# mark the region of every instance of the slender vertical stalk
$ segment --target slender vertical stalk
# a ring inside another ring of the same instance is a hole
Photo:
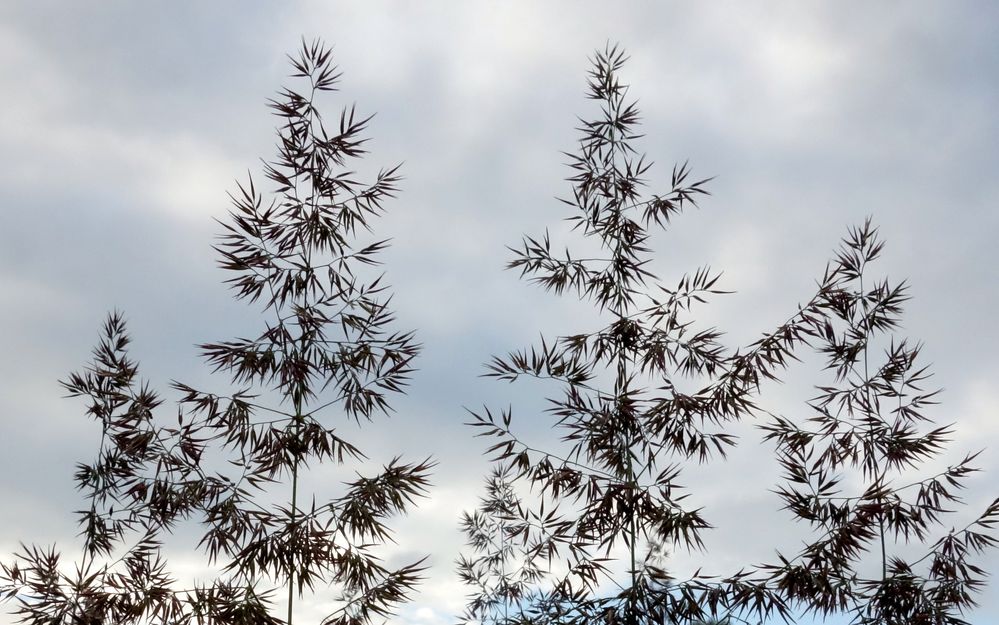
[[[618,333],[615,339],[617,345],[616,364],[616,382],[617,394],[615,398],[616,408],[620,416],[622,409],[621,395],[627,383],[627,352],[628,347],[625,330],[628,319],[627,296],[627,282],[620,269],[625,265],[622,236],[623,205],[624,199],[620,197],[617,162],[621,138],[625,138],[624,133],[619,139],[615,126],[608,128],[610,147],[610,159],[612,187],[612,214],[614,218],[612,260],[619,293],[616,307]],[[635,503],[637,486],[631,451],[630,433],[626,429],[622,434],[622,450],[627,454],[627,480],[630,503],[628,526],[628,541],[630,565],[630,582],[627,605],[628,623],[633,625],[637,620],[636,615],[634,589],[637,583],[637,526],[635,514]],[[606,103],[608,112],[619,119],[621,112],[621,96],[614,88],[607,91]]]
[[[637,526],[635,514],[635,501],[637,493],[637,481],[634,468],[628,432],[625,431],[622,445],[627,455],[627,478],[631,503],[629,523],[630,588],[628,604],[629,624],[636,621],[634,591],[637,581]],[[617,312],[619,333],[617,339],[618,347],[616,369],[616,384],[619,390],[623,390],[627,380],[627,342],[623,333],[628,317],[628,311],[624,292],[627,287],[622,276],[618,275],[618,287],[622,293]],[[623,214],[622,200],[619,196],[617,182],[617,164],[618,142],[615,130],[611,127],[610,132],[612,177],[614,181],[613,194],[613,202],[617,224],[616,236],[613,254],[614,267],[621,267],[622,248],[620,228]],[[616,100],[612,91],[608,96],[607,102],[609,109],[618,112],[620,102]],[[620,399],[615,397],[619,412],[621,408]]]
[[[887,578],[887,566],[886,549],[885,536],[884,519],[882,514],[879,518],[880,537],[881,545],[882,571],[882,582]]]
[[[872,407],[869,365],[869,345],[871,329],[868,319],[869,312],[866,299],[863,275],[865,267],[862,265],[859,275],[860,294],[863,316],[865,339],[863,350],[864,364],[864,379],[867,410],[871,411]],[[880,546],[882,565],[882,582],[887,578],[887,564],[884,519],[883,510],[878,517],[879,526]],[[883,475],[878,475],[879,479],[883,479]]]
[[[298,464],[299,466],[299,455],[297,446],[292,467],[292,485],[290,526],[293,532],[297,516]],[[287,624],[292,625],[293,621],[294,589],[294,571],[289,571],[288,580],[288,591]],[[301,401],[296,398],[294,403],[295,423],[295,440],[293,444],[297,445],[300,435],[301,419],[302,421]]]
[[[629,523],[630,574],[631,580],[628,609],[629,617],[629,623],[634,623],[636,619],[634,590],[637,583],[637,560],[636,556],[637,542],[637,525],[635,512],[637,495],[637,480],[629,440],[625,438],[627,458],[627,475],[631,504],[629,512],[630,516]],[[622,387],[626,379],[626,359],[624,342],[622,337],[618,360],[618,380]]]
[[[638,532],[635,512],[637,495],[637,481],[628,433],[626,431],[624,443],[627,456],[627,477],[631,504],[629,512],[630,516],[629,521],[630,576],[631,580],[628,605],[629,623],[634,623],[636,619],[634,590],[637,583],[637,560],[636,556]],[[622,389],[627,379],[625,344],[624,336],[619,338],[620,343],[618,357],[618,387]],[[624,311],[620,312],[619,323],[625,322]]]
[[[502,587],[504,595],[503,600],[503,608],[504,624],[508,622],[509,617],[508,615],[509,601],[510,599],[508,591],[509,587],[507,578],[506,565],[506,546],[504,529],[502,525],[497,525],[500,538],[500,562],[502,581]]]

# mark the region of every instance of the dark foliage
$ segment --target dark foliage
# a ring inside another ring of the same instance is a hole
[[[647,268],[650,259],[649,230],[670,227],[672,220],[706,193],[707,180],[693,180],[686,164],[675,167],[666,192],[642,197],[643,179],[652,164],[634,148],[640,114],[617,77],[626,57],[614,47],[595,54],[587,95],[600,106],[600,116],[581,124],[578,151],[568,154],[573,195],[563,202],[575,212],[568,218],[577,232],[598,242],[602,257],[553,253],[549,236],[525,239],[509,266],[556,294],[571,292],[590,302],[609,317],[607,325],[593,332],[568,334],[491,361],[488,375],[511,382],[525,376],[560,382],[563,394],[550,399],[549,412],[565,446],[559,451],[541,451],[526,444],[512,430],[512,414],[487,409],[473,414],[472,427],[496,442],[488,449],[502,467],[493,478],[483,510],[465,518],[464,526],[476,555],[459,561],[462,577],[476,588],[466,615],[468,621],[555,623],[631,623],[694,622],[725,611],[748,611],[762,617],[788,612],[780,598],[752,584],[742,573],[722,580],[700,577],[677,581],[663,568],[661,554],[671,548],[701,549],[701,533],[710,526],[700,509],[688,507],[679,478],[686,461],[703,463],[723,457],[734,441],[724,426],[754,412],[753,396],[761,380],[773,377],[793,358],[793,351],[822,326],[818,295],[780,327],[742,351],[732,352],[721,344],[719,329],[695,327],[690,309],[719,293],[718,275],[706,267],[681,277],[675,287],[660,284]],[[533,506],[512,498],[506,506],[497,494],[521,484],[529,485]],[[690,394],[673,382],[682,378],[702,383]],[[623,573],[614,567],[620,545],[626,553]],[[830,273],[820,287],[830,289],[839,278]],[[643,557],[642,541],[651,546]]]
[[[767,567],[775,584],[787,597],[822,615],[850,610],[855,624],[899,624],[962,625],[964,610],[974,605],[973,594],[983,589],[986,573],[971,560],[998,543],[990,532],[999,520],[999,499],[963,529],[942,533],[948,513],[961,502],[958,492],[974,469],[974,453],[930,476],[919,470],[929,461],[941,455],[948,441],[949,428],[936,426],[925,410],[936,402],[938,391],[926,388],[930,372],[918,362],[920,346],[894,336],[908,295],[906,284],[872,279],[870,267],[883,249],[876,230],[869,221],[846,237],[834,263],[843,280],[837,288],[826,293],[824,308],[830,313],[815,344],[833,378],[829,384],[817,387],[818,395],[808,404],[813,414],[804,425],[776,415],[765,428],[767,438],[776,442],[778,457],[787,481],[777,491],[787,510],[816,530],[815,539],[793,558],[780,556],[780,564]],[[878,560],[872,568],[870,553]]]
[[[340,75],[324,45],[304,43],[292,66],[305,91],[284,88],[269,105],[280,119],[277,160],[265,165],[266,176],[276,187],[269,201],[250,179],[232,195],[233,208],[217,248],[237,298],[262,303],[267,319],[260,334],[200,346],[205,359],[238,387],[227,394],[209,393],[175,382],[182,396],[175,425],[157,422],[152,415],[162,400],[138,380],[137,367],[125,354],[128,341],[121,315],[110,316],[90,368],[64,382],[71,395],[89,398],[89,414],[101,424],[103,436],[97,461],[80,467],[75,478],[90,504],[80,515],[85,554],[74,572],[66,572],[56,551],[27,546],[0,575],[4,598],[16,601],[18,616],[27,623],[291,623],[294,598],[308,588],[330,593],[340,606],[322,621],[329,624],[363,624],[391,614],[421,579],[422,561],[391,570],[376,557],[375,548],[391,538],[387,518],[404,511],[425,492],[432,463],[393,460],[372,476],[358,476],[331,499],[299,493],[299,474],[313,464],[358,462],[366,456],[340,434],[336,421],[365,422],[389,411],[388,395],[404,390],[418,346],[411,333],[394,331],[387,289],[372,268],[387,241],[358,242],[397,187],[396,167],[380,172],[371,183],[360,182],[349,167],[365,153],[367,117],[358,116],[351,106],[329,121],[320,114],[316,96],[335,90]],[[186,518],[201,523],[201,546],[222,574],[204,587],[179,588],[167,571],[159,550],[164,534]],[[271,606],[277,587],[287,585],[287,617],[274,616]],[[286,504],[270,504],[281,490],[291,495]]]
[[[635,149],[640,114],[618,77],[626,57],[609,47],[594,56],[587,93],[601,112],[581,125],[579,145],[569,158],[573,231],[596,253],[555,252],[549,235],[525,238],[508,266],[551,293],[574,295],[596,308],[607,321],[595,331],[566,333],[491,361],[487,375],[510,383],[528,377],[559,387],[546,411],[561,442],[544,450],[515,434],[512,409],[473,411],[470,425],[485,438],[496,464],[478,510],[462,517],[471,552],[458,558],[459,575],[472,589],[463,621],[493,624],[733,624],[846,614],[858,625],[960,625],[987,577],[974,558],[996,544],[999,499],[961,529],[942,531],[973,468],[975,454],[934,473],[925,467],[943,453],[951,431],[935,425],[926,411],[937,399],[916,343],[896,337],[907,286],[873,279],[868,268],[883,248],[870,222],[851,232],[805,304],[753,344],[735,350],[723,344],[721,330],[697,326],[693,309],[722,292],[718,273],[702,267],[666,285],[651,273],[650,237],[707,194],[707,180],[694,180],[686,164],[676,166],[662,194],[643,194],[651,163]],[[390,570],[375,554],[392,536],[388,521],[425,494],[433,462],[393,459],[370,475],[363,469],[335,493],[301,493],[301,475],[318,465],[361,466],[368,458],[343,432],[391,412],[389,397],[404,390],[419,348],[411,332],[397,332],[376,257],[388,242],[369,238],[371,222],[397,190],[397,168],[383,170],[365,183],[352,170],[364,153],[368,121],[349,107],[327,120],[317,106],[320,94],[336,90],[340,75],[325,46],[305,43],[291,63],[304,90],[282,89],[270,105],[280,120],[276,159],[264,167],[273,190],[266,194],[250,179],[237,187],[217,250],[237,298],[262,307],[266,321],[250,338],[234,338],[199,346],[206,361],[228,380],[226,392],[210,392],[174,382],[181,399],[176,418],[163,416],[162,399],[140,378],[121,313],[109,315],[91,364],[62,383],[70,396],[84,399],[102,434],[96,458],[73,476],[86,501],[79,513],[82,556],[64,559],[56,549],[27,545],[0,569],[0,599],[13,604],[16,617],[29,624],[291,624],[295,599],[307,591],[326,593],[337,603],[323,624],[360,625],[387,620],[422,579],[423,560]],[[768,415],[762,434],[774,447],[786,481],[775,490],[786,510],[814,531],[800,552],[726,575],[678,578],[666,568],[672,550],[703,551],[708,514],[691,505],[680,479],[689,466],[721,460],[736,442],[730,426],[740,420]],[[758,405],[761,382],[778,379],[806,348],[824,357],[831,380],[818,387],[806,422],[768,413]],[[203,583],[179,584],[164,560],[163,541],[183,523],[195,528],[216,578]]]
[[[856,373],[871,335],[893,327],[906,293],[903,286],[863,286],[863,267],[881,250],[869,225],[857,231],[818,282],[816,294],[781,325],[749,346],[733,351],[722,344],[720,330],[696,326],[691,309],[720,293],[719,276],[706,267],[681,277],[675,286],[663,286],[650,271],[649,230],[672,226],[672,220],[706,194],[707,180],[693,180],[686,164],[674,168],[668,189],[659,195],[641,195],[651,163],[634,149],[640,115],[618,76],[626,56],[614,47],[595,54],[586,96],[599,105],[599,116],[581,123],[578,150],[569,154],[572,230],[597,243],[601,254],[555,253],[549,235],[525,238],[509,266],[554,294],[572,293],[607,315],[607,325],[595,331],[565,334],[491,361],[486,375],[510,382],[526,377],[558,384],[562,393],[548,399],[548,413],[563,445],[543,450],[516,435],[511,409],[473,411],[470,425],[493,442],[488,450],[497,464],[479,510],[464,516],[462,524],[471,552],[458,559],[459,575],[472,588],[463,622],[550,624],[752,622],[793,620],[802,610],[826,613],[853,611],[859,623],[960,623],[938,616],[970,604],[969,592],[980,587],[982,572],[964,558],[994,543],[986,533],[998,509],[994,504],[977,523],[936,543],[927,579],[915,576],[909,562],[885,560],[884,579],[866,580],[852,568],[883,533],[922,539],[953,496],[950,489],[969,472],[970,458],[937,477],[897,490],[888,481],[888,473],[917,464],[940,450],[947,432],[940,428],[918,435],[919,410],[935,397],[918,389],[925,372],[913,365],[918,348],[902,341],[890,345],[887,364],[870,375]],[[810,345],[826,355],[846,389],[822,388],[814,431],[803,431],[785,418],[768,427],[766,437],[778,440],[780,459],[791,483],[779,492],[790,510],[828,532],[793,562],[783,559],[784,566],[748,566],[732,575],[674,578],[664,564],[669,550],[703,550],[702,533],[711,527],[702,509],[689,507],[680,479],[686,465],[723,459],[736,439],[726,430],[735,420],[766,415],[756,404],[761,381],[777,378]],[[871,484],[859,498],[840,497],[836,470],[860,467]],[[915,494],[907,504],[897,493],[902,490]]]

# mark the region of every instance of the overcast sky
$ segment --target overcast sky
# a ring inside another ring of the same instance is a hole
[[[431,553],[431,577],[398,622],[429,625],[450,623],[465,594],[451,570],[461,543],[457,512],[474,505],[486,465],[462,407],[513,405],[525,428],[545,417],[530,412],[547,390],[540,386],[509,386],[476,378],[491,355],[530,344],[541,333],[583,329],[592,316],[584,303],[548,296],[502,268],[521,233],[538,233],[567,215],[554,198],[567,192],[562,150],[572,150],[577,116],[592,112],[583,97],[588,54],[608,41],[620,42],[632,56],[623,74],[644,115],[644,149],[655,162],[649,188],[665,188],[673,162],[689,159],[696,176],[716,176],[710,197],[654,242],[656,270],[667,284],[705,263],[725,272],[723,287],[737,291],[706,308],[704,320],[726,329],[731,346],[750,342],[804,301],[845,229],[871,215],[887,243],[880,269],[913,285],[902,332],[921,342],[944,393],[932,416],[957,425],[952,457],[983,448],[982,474],[969,482],[968,501],[976,511],[999,491],[999,335],[994,328],[999,301],[999,5],[988,2],[827,3],[517,2],[62,3],[27,1],[0,3],[0,324],[6,357],[0,360],[0,553],[10,553],[19,541],[74,546],[72,466],[91,457],[98,435],[79,402],[62,399],[57,380],[85,363],[106,310],[125,311],[145,377],[166,393],[169,379],[225,388],[198,360],[194,345],[258,327],[258,311],[230,299],[210,248],[234,182],[272,155],[274,120],[263,105],[289,73],[285,58],[303,36],[331,42],[345,79],[329,110],[352,102],[377,115],[371,126],[371,166],[404,162],[404,189],[375,229],[395,242],[383,258],[402,326],[416,328],[425,348],[410,394],[396,402],[397,414],[362,435],[371,457],[434,455],[440,462],[431,499],[397,525],[400,553]],[[720,572],[770,557],[790,522],[769,492],[778,470],[753,428],[744,427],[744,443],[728,464],[688,474],[716,529],[708,535],[708,556],[677,555],[677,568],[701,563]],[[767,388],[769,407],[800,415],[814,378]],[[999,621],[999,588],[992,587],[972,623]],[[180,545],[173,558],[180,570],[197,571],[197,557]]]

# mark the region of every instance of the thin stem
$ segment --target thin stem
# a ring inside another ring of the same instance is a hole
[[[290,524],[293,532],[297,516],[298,469],[300,453],[298,447],[302,422],[304,418],[302,411],[302,392],[295,392],[293,396],[295,430],[293,443],[296,447],[292,468],[292,491]],[[310,153],[314,152],[316,143],[314,127],[316,114],[313,104],[317,89],[313,78],[310,74],[311,92],[308,99],[309,105],[303,121],[309,138],[312,143]],[[293,615],[294,585],[294,571],[291,570],[288,577],[288,610],[287,621],[288,625],[292,625]],[[308,241],[300,238],[300,245],[304,252],[304,265],[310,269],[314,267],[312,260],[312,247]],[[317,182],[318,173],[313,173],[309,191],[310,192],[309,205],[315,207],[319,192]],[[298,176],[292,186],[296,201],[302,206],[302,202],[298,197]],[[307,346],[307,338],[303,328],[303,333],[300,339],[304,352]]]
[[[885,532],[883,513],[879,518],[879,523],[881,547],[882,569],[882,582],[887,578],[887,568]]]
[[[299,454],[295,452],[292,468],[292,481],[291,512],[290,523],[293,532],[297,516],[298,464],[299,466]],[[288,577],[288,598],[287,621],[288,625],[292,625],[293,619],[294,589],[294,571],[290,571]],[[296,445],[299,437],[301,423],[301,399],[295,398],[295,443]]]
[[[871,326],[868,320],[868,311],[863,275],[866,262],[861,267],[859,274],[860,295],[864,316],[863,320],[865,335],[863,351],[864,363],[864,382],[867,399],[867,411],[872,410],[871,393],[871,383],[869,371],[869,346],[872,330]],[[883,510],[878,516],[880,541],[882,565],[882,583],[887,577],[887,564],[884,519]],[[884,476],[882,475],[879,481],[883,481]]]
[[[506,566],[506,552],[505,529],[502,523],[497,526],[500,537],[500,561],[503,597],[504,624],[508,622],[508,611],[510,598],[507,577]]]
[[[634,593],[637,582],[637,541],[638,535],[634,504],[638,487],[631,449],[631,443],[626,432],[623,444],[626,448],[627,458],[627,477],[631,498],[630,515],[628,527],[629,540],[630,572],[631,581],[628,596],[628,623],[637,622]],[[619,197],[617,159],[619,140],[614,129],[610,128],[611,169],[613,176],[613,207],[616,222],[614,246],[612,256],[613,267],[619,271],[623,254],[620,226],[624,210],[623,200]],[[616,383],[619,393],[623,392],[628,379],[627,364],[627,346],[623,332],[624,324],[629,321],[628,297],[621,296],[616,309],[618,320]],[[620,96],[612,91],[607,98],[608,107],[616,112],[620,105]],[[616,286],[623,291],[627,288],[622,277],[618,275],[619,284]],[[620,400],[618,406],[620,410]]]

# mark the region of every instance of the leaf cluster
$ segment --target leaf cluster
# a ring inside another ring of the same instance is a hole
[[[350,169],[366,152],[368,117],[358,116],[351,105],[330,122],[320,111],[318,96],[337,89],[340,75],[326,46],[305,42],[291,63],[301,89],[286,87],[268,104],[279,120],[277,158],[263,167],[273,191],[265,193],[250,179],[231,195],[232,207],[216,249],[236,298],[263,304],[266,321],[260,334],[201,345],[206,361],[238,388],[227,393],[206,392],[176,381],[172,387],[181,394],[175,425],[153,417],[162,400],[138,379],[137,365],[128,358],[125,324],[121,314],[110,315],[92,365],[63,383],[70,395],[88,399],[88,413],[101,424],[102,440],[97,461],[79,467],[75,477],[90,506],[79,514],[85,554],[74,574],[64,572],[58,551],[27,547],[2,569],[0,587],[6,599],[16,601],[21,619],[30,623],[291,623],[293,597],[311,589],[333,593],[335,609],[322,622],[329,624],[365,624],[390,615],[421,580],[422,560],[391,569],[380,562],[376,548],[392,538],[389,519],[408,510],[426,492],[433,461],[405,462],[400,458],[344,484],[337,495],[302,505],[298,476],[311,465],[361,463],[366,454],[344,437],[332,412],[359,423],[390,412],[389,395],[405,390],[419,347],[412,332],[397,332],[387,287],[372,269],[388,241],[364,242],[359,238],[397,190],[397,166],[380,171],[371,182],[364,182]],[[207,584],[182,589],[168,572],[160,552],[163,538],[187,518],[196,521],[209,562],[219,567],[219,577]],[[282,620],[272,614],[272,597],[279,585],[288,586],[288,617]],[[274,504],[274,494],[292,481],[289,502]]]
[[[780,562],[765,568],[788,598],[821,615],[850,610],[855,623],[924,623],[961,625],[963,612],[975,604],[973,595],[983,587],[986,574],[971,558],[998,544],[991,532],[999,513],[996,501],[963,529],[942,533],[948,515],[962,503],[959,493],[968,477],[975,473],[973,453],[931,476],[920,469],[944,453],[952,429],[935,425],[926,410],[935,404],[939,391],[928,387],[929,367],[919,364],[920,345],[896,337],[908,292],[907,284],[871,279],[871,268],[884,246],[870,220],[847,235],[834,261],[843,282],[824,296],[828,315],[815,344],[834,380],[817,388],[819,394],[808,403],[812,414],[803,425],[777,415],[763,428],[767,439],[774,442],[786,482],[776,489],[786,509],[813,528],[816,536],[794,557],[779,555]],[[865,565],[871,552],[880,557],[876,575]]]
[[[508,266],[555,294],[572,292],[610,317],[606,325],[594,331],[562,335],[489,362],[486,375],[510,382],[526,377],[550,381],[561,387],[561,394],[549,398],[548,412],[563,444],[559,450],[536,450],[513,431],[511,410],[473,412],[470,425],[493,442],[487,451],[500,467],[489,482],[489,492],[495,492],[497,476],[528,491],[534,503],[521,502],[501,515],[489,514],[495,500],[463,523],[473,554],[461,560],[462,577],[473,587],[467,620],[490,618],[496,622],[613,623],[690,622],[740,610],[762,616],[788,613],[782,598],[744,573],[722,579],[700,576],[677,582],[658,564],[639,555],[643,541],[655,552],[671,549],[700,550],[709,524],[701,509],[692,506],[680,480],[685,464],[720,460],[736,441],[725,425],[756,413],[754,398],[762,380],[773,379],[796,358],[794,353],[823,330],[823,305],[845,277],[830,269],[823,278],[814,297],[775,329],[739,351],[725,346],[721,330],[696,326],[691,310],[724,291],[719,286],[720,275],[705,266],[666,287],[650,270],[650,231],[664,228],[706,193],[709,179],[694,180],[686,163],[674,167],[667,190],[647,197],[642,193],[652,162],[637,151],[639,112],[618,75],[627,57],[614,46],[594,55],[586,94],[600,106],[597,116],[580,124],[577,151],[567,154],[572,194],[561,202],[570,207],[573,230],[598,243],[601,257],[554,253],[550,236],[525,237]],[[518,557],[499,557],[486,536],[491,532],[519,545]],[[522,578],[511,592],[507,567],[515,561]],[[626,574],[619,573],[623,548]]]

